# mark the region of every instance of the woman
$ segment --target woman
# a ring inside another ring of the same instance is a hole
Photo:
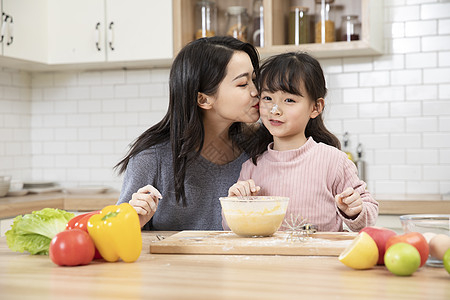
[[[260,135],[257,125],[247,125],[257,121],[259,117],[257,91],[254,81],[258,73],[258,54],[253,46],[230,37],[214,37],[200,39],[192,42],[182,49],[175,59],[170,72],[170,101],[167,114],[161,121],[146,131],[133,143],[127,156],[116,165],[120,173],[125,172],[123,185],[118,203],[129,202],[137,211],[141,224],[145,229],[158,230],[221,230],[221,210],[218,198],[227,195],[228,187],[237,180],[242,164],[257,150],[254,145],[262,144],[257,139],[265,138],[267,134]]]

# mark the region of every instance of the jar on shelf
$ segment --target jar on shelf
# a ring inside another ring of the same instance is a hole
[[[259,47],[264,47],[264,13],[263,0],[255,0],[253,6],[253,39],[252,41],[254,46]]]
[[[317,16],[315,27],[315,43],[322,43],[333,42],[336,40],[335,33],[335,26],[332,5],[331,5],[335,0],[316,0],[316,9],[315,9]]]
[[[344,15],[346,16],[342,16],[341,31],[342,35],[342,41],[350,41],[359,40],[359,29],[358,16],[356,15]]]
[[[244,42],[248,42],[248,36],[247,38],[248,31],[249,17],[247,13],[247,9],[242,6],[231,6],[227,8],[226,16],[227,20],[226,24],[226,35],[231,36]]]
[[[310,19],[308,14],[309,8],[301,6],[292,6],[290,9],[289,17],[288,40],[289,44],[294,44],[296,45],[308,43],[310,42]]]
[[[196,2],[195,15],[195,40],[204,37],[211,37],[216,35],[217,18],[217,14],[216,3],[213,1],[209,1],[204,0]]]

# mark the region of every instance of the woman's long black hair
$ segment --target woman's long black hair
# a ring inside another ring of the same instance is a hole
[[[303,52],[289,52],[270,57],[260,66],[260,76],[259,93],[261,94],[262,89],[272,92],[283,91],[295,95],[303,96],[300,89],[302,81],[307,94],[314,101],[320,98],[325,98],[327,91],[325,78],[319,62],[314,58],[308,54]],[[315,119],[310,119],[306,127],[305,132],[306,138],[311,137],[317,142],[321,142],[335,147],[340,149],[340,144],[339,139],[326,128],[321,113]],[[267,149],[259,148],[260,152],[253,156],[253,162],[256,163],[256,158]]]
[[[175,191],[177,203],[181,201],[185,206],[185,189],[184,184],[186,169],[190,161],[199,155],[204,143],[204,128],[202,120],[201,109],[197,104],[198,92],[213,96],[217,91],[220,84],[226,75],[227,65],[236,51],[242,51],[248,54],[250,58],[257,77],[259,73],[259,54],[251,44],[242,42],[232,37],[214,37],[195,40],[184,47],[176,57],[171,68],[169,86],[170,95],[168,111],[162,120],[141,134],[131,145],[129,152],[115,167],[120,174],[125,171],[130,160],[134,156],[152,146],[169,140],[172,148]],[[228,134],[236,146],[252,155],[258,132],[248,130],[244,123],[236,122],[231,125]],[[249,139],[245,137],[247,130],[250,134]]]

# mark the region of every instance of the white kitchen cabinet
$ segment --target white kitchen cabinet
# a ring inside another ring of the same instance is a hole
[[[50,0],[48,20],[49,48],[48,64],[65,64],[103,62],[127,62],[172,59],[173,53],[172,1],[148,0]]]
[[[3,55],[7,57],[24,60],[38,62],[47,62],[47,0],[2,0],[2,27],[3,39],[2,41]]]

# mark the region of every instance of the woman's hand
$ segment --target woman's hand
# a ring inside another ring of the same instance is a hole
[[[159,199],[163,199],[159,191],[151,185],[148,185],[141,188],[135,193],[133,193],[132,198],[129,203],[136,211],[139,217],[140,225],[142,227],[152,218],[156,211],[158,206]]]
[[[352,188],[350,187],[346,189],[342,192],[342,193],[335,196],[335,201],[339,209],[343,212],[349,217],[354,217],[358,215],[362,210],[362,206],[363,202],[359,193]]]
[[[256,196],[260,190],[260,187],[256,185],[254,181],[251,179],[244,181],[239,181],[229,188],[228,195],[229,196]]]

